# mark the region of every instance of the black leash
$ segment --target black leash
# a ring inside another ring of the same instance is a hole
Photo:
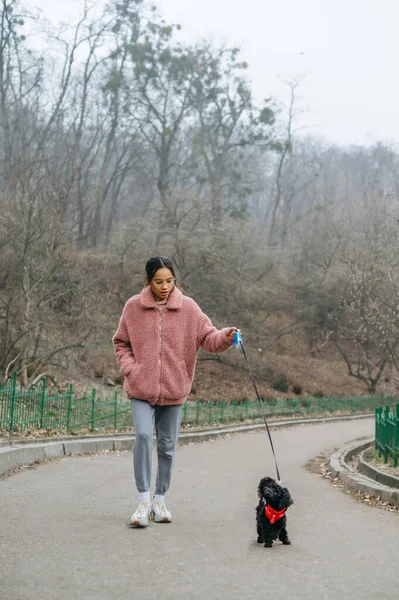
[[[241,335],[239,332],[236,332],[236,336],[234,345],[237,347],[238,343],[242,350],[248,369],[257,398],[258,399],[261,411],[270,443],[274,459],[278,482],[281,483],[281,479],[280,474],[278,467],[274,448],[270,431],[263,409],[262,402],[258,392],[254,376],[251,370],[244,347]]]

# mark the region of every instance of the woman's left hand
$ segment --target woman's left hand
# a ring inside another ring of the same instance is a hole
[[[230,342],[233,343],[234,337],[236,331],[240,331],[235,327],[230,327],[232,328],[229,328],[226,334]]]

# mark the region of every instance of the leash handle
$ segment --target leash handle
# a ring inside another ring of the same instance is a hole
[[[239,348],[242,343],[242,336],[240,331],[236,329],[233,340],[233,344],[236,349]]]
[[[251,371],[250,367],[245,350],[241,334],[242,333],[236,330],[233,341],[233,345],[237,348],[241,347],[248,369],[256,395],[260,405],[262,415],[268,435],[274,459],[277,477],[278,482],[281,484],[281,479],[280,474],[277,463],[274,447],[269,427],[264,413],[263,408],[262,402],[258,392],[254,376]]]

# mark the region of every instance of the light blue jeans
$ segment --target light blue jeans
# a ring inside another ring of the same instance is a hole
[[[150,491],[152,467],[152,448],[154,425],[156,430],[158,464],[156,482],[155,494],[163,495],[169,490],[172,472],[175,460],[176,448],[180,430],[182,405],[162,406],[152,406],[146,401],[131,399],[133,420],[135,429],[135,441],[133,449],[133,459],[134,473],[137,490],[141,493]]]

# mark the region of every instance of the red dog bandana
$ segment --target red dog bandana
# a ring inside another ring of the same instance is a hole
[[[271,505],[266,505],[265,508],[265,513],[266,517],[270,522],[272,524],[279,520],[285,515],[287,508],[283,508],[282,510],[278,511],[277,511],[270,506]]]

